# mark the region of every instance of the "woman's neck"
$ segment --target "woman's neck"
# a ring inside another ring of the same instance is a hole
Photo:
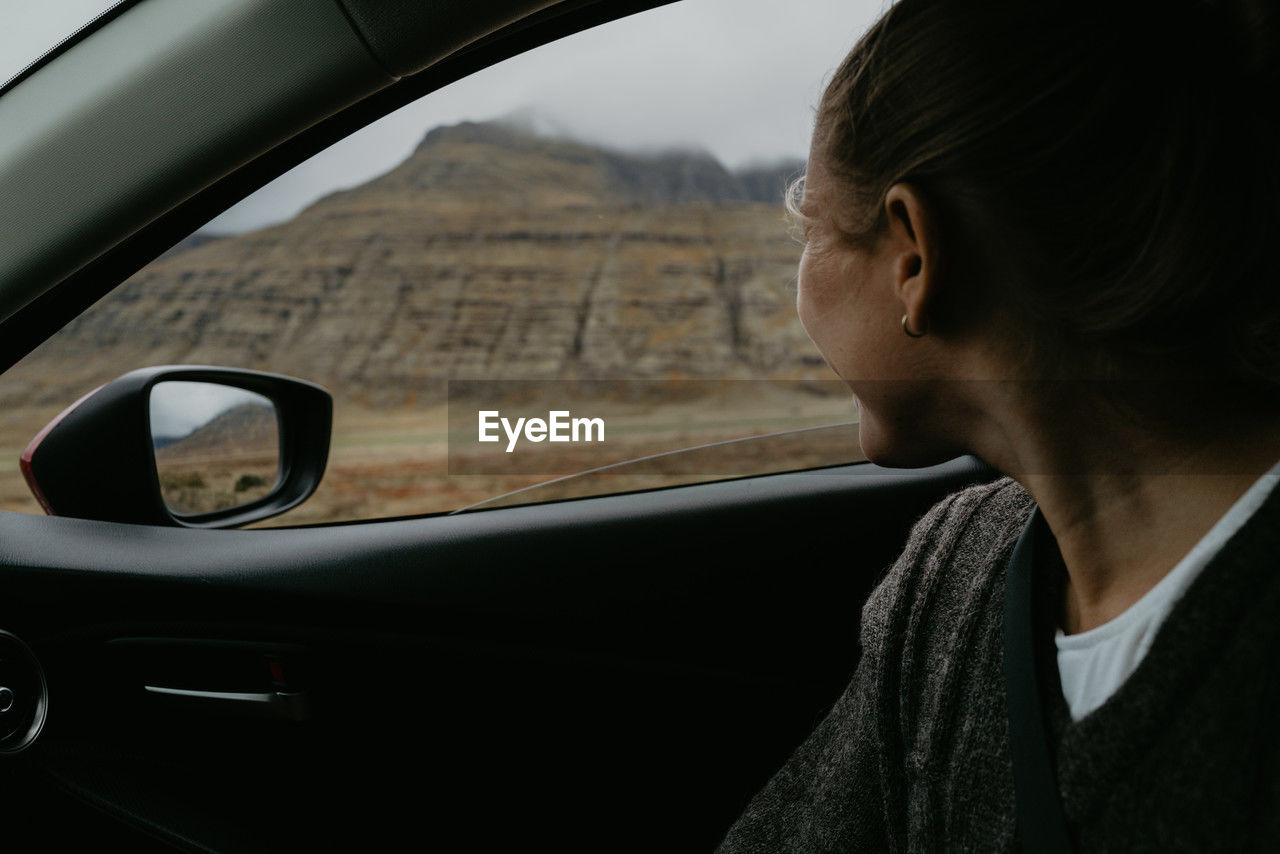
[[[1163,579],[1280,455],[1278,448],[1274,456],[1248,475],[1164,475],[1110,479],[1044,475],[1027,475],[1022,481],[1039,506],[1056,538],[1068,576],[1059,624],[1068,635],[1095,628],[1119,616]]]
[[[1025,401],[1009,400],[985,411],[995,413],[972,446],[975,452],[1020,482],[1036,501],[1055,536],[1068,574],[1060,625],[1069,634],[1085,631],[1118,617],[1163,578],[1254,483],[1280,459],[1280,420],[1272,416],[1226,420],[1208,438],[1161,437],[1110,407],[1052,401],[1029,407]]]

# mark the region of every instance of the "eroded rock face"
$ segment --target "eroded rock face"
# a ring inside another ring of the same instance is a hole
[[[87,389],[136,366],[169,363],[205,363],[273,370],[316,381],[348,399],[379,408],[442,400],[447,378],[825,378],[830,376],[794,316],[794,276],[800,249],[784,220],[780,199],[784,182],[801,165],[734,175],[706,154],[627,155],[492,124],[465,124],[432,131],[404,164],[361,187],[327,196],[285,224],[172,252],[153,263],[27,358],[0,397],[4,406],[69,402]]]

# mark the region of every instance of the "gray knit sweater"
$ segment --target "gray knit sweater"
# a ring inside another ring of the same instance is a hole
[[[753,801],[722,843],[721,852],[936,851],[1017,851],[1002,650],[1004,575],[1012,549],[1034,505],[1022,487],[1007,479],[951,495],[915,526],[904,553],[864,606],[861,632],[864,655],[853,679],[830,713]],[[1172,611],[1136,672],[1100,708],[1073,724],[1061,693],[1051,634],[1037,639],[1064,809],[1078,851],[1280,851],[1280,495],[1278,489],[1208,565]],[[1053,607],[1062,589],[1051,583],[1038,607]]]

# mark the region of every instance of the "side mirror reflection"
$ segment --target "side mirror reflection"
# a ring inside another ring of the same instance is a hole
[[[279,374],[213,366],[168,365],[136,369],[99,387],[63,411],[30,441],[19,460],[24,478],[45,511],[52,515],[111,522],[211,529],[237,527],[278,515],[300,504],[316,491],[326,468],[332,420],[332,398],[322,386]]]
[[[279,418],[277,408],[269,398],[245,389],[211,382],[163,381],[152,386],[149,407],[152,443],[163,502],[171,513],[181,516],[195,516],[248,505],[271,494],[279,484],[281,469]]]

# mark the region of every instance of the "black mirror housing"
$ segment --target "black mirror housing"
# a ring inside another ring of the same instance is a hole
[[[30,488],[48,514],[113,522],[200,528],[234,527],[277,515],[305,501],[317,489],[326,468],[332,423],[332,398],[326,389],[312,383],[277,374],[209,366],[163,366],[137,369],[89,393],[56,417],[29,443],[21,458],[21,468]],[[273,491],[249,503],[198,515],[180,515],[170,511],[163,496],[157,469],[149,408],[152,387],[166,381],[211,383],[253,392],[273,402],[278,416],[280,468]]]

